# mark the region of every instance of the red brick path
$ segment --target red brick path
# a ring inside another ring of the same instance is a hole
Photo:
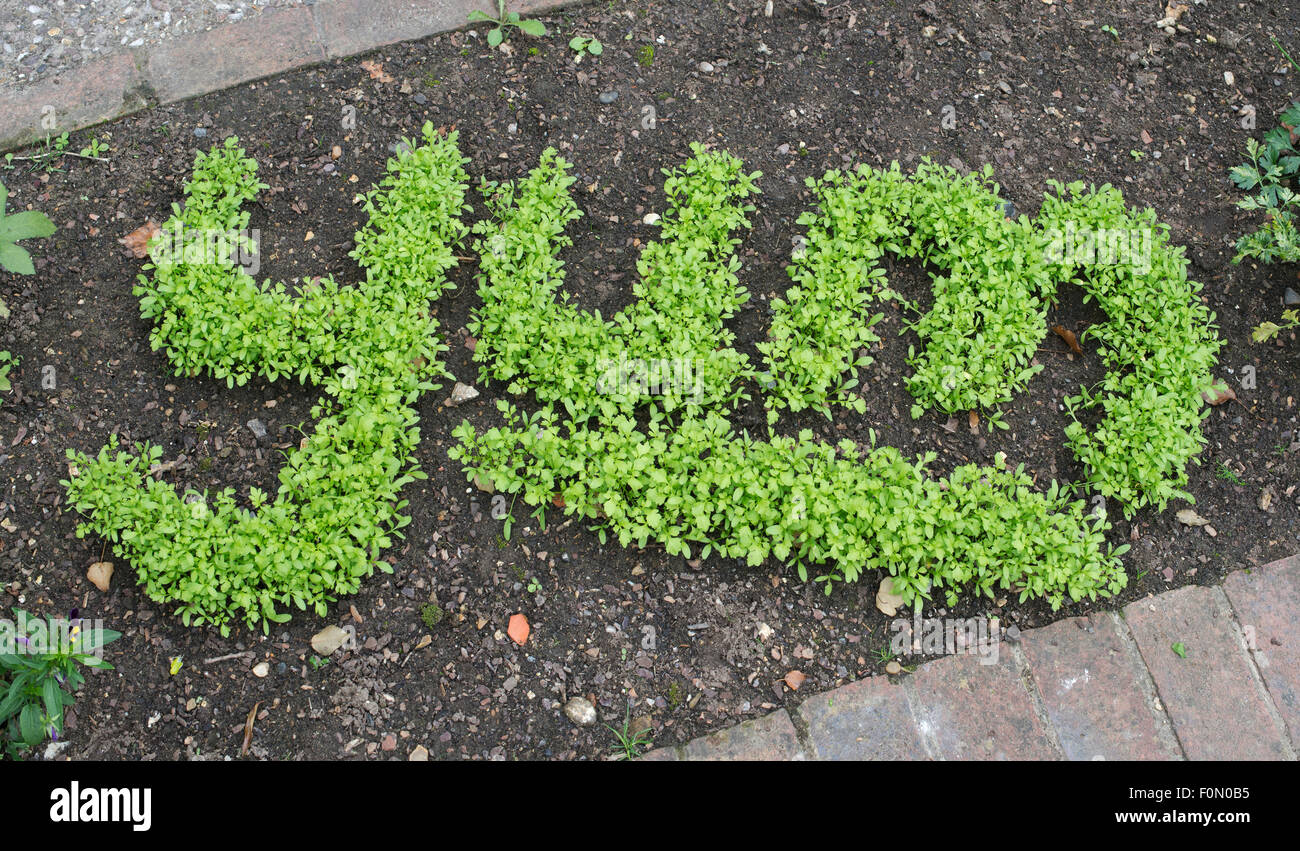
[[[983,664],[977,655],[952,655],[921,665],[912,675],[895,678],[878,675],[810,698],[797,707],[677,746],[663,747],[646,755],[649,760],[870,759],[1068,759],[1072,760],[1247,759],[1295,760],[1300,743],[1300,635],[1300,560],[1299,556],[1231,575],[1221,588],[1191,586],[1135,602],[1120,611],[1070,619],[1023,633],[1018,642],[1001,641],[996,664]]]

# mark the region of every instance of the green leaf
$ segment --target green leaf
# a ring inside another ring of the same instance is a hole
[[[526,34],[532,36],[543,36],[547,34],[547,29],[541,21],[535,20],[523,20],[518,23],[519,29]]]
[[[23,707],[19,717],[19,729],[23,744],[29,747],[35,747],[45,740],[45,730],[38,705],[34,703],[29,703]]]
[[[62,728],[63,695],[56,680],[51,676],[45,679],[42,690],[42,695],[45,708],[45,713],[57,730]]]
[[[55,233],[56,228],[45,213],[37,211],[23,211],[0,219],[0,242],[11,242],[29,238],[47,237]]]
[[[487,38],[488,45],[494,48],[500,45],[503,39],[503,28],[499,26],[489,31]]]
[[[0,242],[0,266],[12,273],[24,275],[31,275],[35,273],[34,264],[28,252],[23,248],[12,243]]]

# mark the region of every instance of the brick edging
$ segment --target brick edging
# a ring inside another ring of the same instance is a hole
[[[950,655],[921,664],[909,677],[874,675],[810,697],[797,705],[691,741],[652,750],[642,758],[652,761],[810,759],[814,760],[973,759],[1296,759],[1300,746],[1300,643],[1290,640],[1300,622],[1300,559],[1299,555],[1229,574],[1220,586],[1186,586],[1132,602],[1118,612],[1102,611],[1024,631],[995,663],[984,668],[974,655]]]
[[[328,3],[282,9],[268,9],[256,17],[228,23],[204,32],[183,35],[153,46],[115,52],[25,86],[7,86],[0,93],[0,154],[46,138],[126,116],[145,108],[172,103],[331,60],[466,27],[469,11],[496,7],[487,0],[336,0]],[[543,15],[587,0],[518,0],[507,5],[525,15]]]

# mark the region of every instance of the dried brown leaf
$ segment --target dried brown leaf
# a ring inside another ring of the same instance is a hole
[[[365,60],[360,63],[362,68],[367,71],[371,79],[376,80],[382,83],[389,83],[393,82],[393,77],[384,70],[381,62],[374,60]]]
[[[1226,383],[1223,379],[1216,379],[1209,388],[1203,391],[1202,395],[1207,404],[1214,406],[1218,406],[1236,399],[1235,393],[1231,386]]]
[[[148,253],[148,241],[160,232],[160,226],[151,220],[147,220],[145,224],[137,228],[118,240],[128,251],[132,256],[138,259],[146,257]]]

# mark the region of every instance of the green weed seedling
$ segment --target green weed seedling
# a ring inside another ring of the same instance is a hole
[[[498,12],[496,18],[484,12],[475,10],[468,13],[468,22],[489,22],[497,25],[489,31],[487,38],[488,45],[494,48],[501,44],[508,34],[508,28],[516,28],[529,36],[544,36],[547,32],[545,25],[540,21],[528,19],[522,19],[518,12],[505,12],[505,0],[498,0]]]
[[[603,46],[599,40],[594,37],[576,36],[569,41],[569,48],[577,54],[576,61],[580,61],[584,55],[598,56],[603,53]]]
[[[625,712],[625,718],[620,729],[608,724],[604,725],[615,735],[616,745],[613,752],[617,761],[627,761],[634,760],[640,757],[643,751],[650,743],[653,731],[647,730],[641,730],[634,733],[630,730],[631,719],[630,714],[631,708],[630,703]]]
[[[1249,257],[1266,264],[1300,262],[1300,195],[1294,189],[1300,179],[1300,102],[1295,101],[1279,116],[1278,125],[1264,135],[1262,144],[1254,138],[1247,139],[1247,162],[1230,169],[1231,180],[1239,188],[1252,193],[1238,202],[1240,209],[1264,212],[1266,218],[1262,227],[1238,238],[1234,263]],[[1264,322],[1253,331],[1252,338],[1257,342],[1263,342],[1300,325],[1300,314],[1293,308],[1282,313],[1282,323]],[[1300,73],[1300,67],[1275,37],[1274,44],[1285,59]]]

